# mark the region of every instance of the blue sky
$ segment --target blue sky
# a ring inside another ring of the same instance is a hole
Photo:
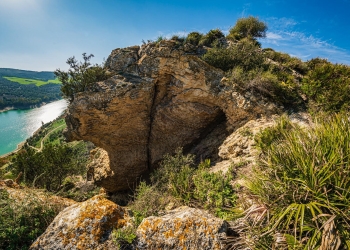
[[[271,0],[249,1],[236,0],[226,1],[189,0],[183,1],[170,0],[164,1],[148,0],[21,0],[0,0],[0,67],[5,67],[41,71],[52,71],[58,68],[67,69],[66,59],[74,55],[80,60],[82,52],[91,53],[95,55],[93,62],[100,63],[107,58],[111,51],[116,48],[142,44],[142,40],[155,40],[159,36],[170,36],[174,34],[182,35],[192,31],[199,31],[204,33],[217,27],[226,32],[234,25],[237,19],[242,17],[255,16],[268,24],[267,38],[260,40],[264,48],[270,47],[278,51],[282,51],[306,60],[316,57],[326,58],[333,62],[346,64],[350,65],[350,30],[348,26],[350,22],[350,0],[315,0],[301,1]]]

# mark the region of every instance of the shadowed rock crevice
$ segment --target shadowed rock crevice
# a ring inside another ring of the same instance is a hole
[[[218,154],[219,150],[218,149],[222,144],[229,134],[227,126],[227,121],[225,113],[221,109],[216,118],[203,129],[200,134],[199,138],[195,139],[191,144],[184,146],[184,153],[190,153],[196,155],[195,162],[198,163],[206,159],[210,159],[213,164],[221,159]]]

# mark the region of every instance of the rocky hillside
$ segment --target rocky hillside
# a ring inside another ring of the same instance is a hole
[[[89,64],[90,57],[83,53],[84,63],[78,63],[74,57],[67,60],[73,70],[66,72],[58,70],[54,72],[62,82],[62,93],[70,102],[65,119],[67,127],[65,134],[67,139],[90,141],[96,146],[91,150],[85,182],[92,181],[101,187],[100,194],[81,202],[74,202],[59,213],[40,237],[31,245],[30,249],[291,249],[318,249],[329,250],[350,249],[350,192],[350,124],[348,113],[350,105],[350,67],[333,63],[318,58],[305,62],[271,49],[262,49],[256,38],[265,36],[266,26],[254,17],[240,19],[227,36],[217,29],[204,34],[192,32],[185,38],[160,39],[137,46],[114,49],[103,67]],[[17,181],[3,180],[0,205],[14,199],[8,182],[20,189]],[[46,158],[56,158],[50,166],[59,173],[68,157],[51,157],[60,147],[51,146]],[[60,190],[71,176],[62,176],[56,190]],[[53,178],[46,174],[43,187],[48,187]],[[26,162],[28,151],[15,158]],[[41,174],[33,176],[33,185],[39,181]],[[257,26],[258,30],[246,29],[248,24]],[[32,152],[31,158],[39,157],[38,153]],[[74,170],[74,165],[69,162],[69,169]],[[12,211],[12,202],[6,211]]]
[[[104,167],[90,168],[96,182],[110,192],[128,189],[138,180],[154,169],[165,154],[172,154],[179,147],[183,147],[186,153],[193,153],[200,159],[210,159],[214,162],[219,162],[223,159],[217,154],[220,146],[229,134],[250,120],[280,112],[277,106],[270,102],[266,98],[247,92],[243,95],[236,88],[229,85],[223,71],[213,67],[201,60],[195,50],[177,49],[175,41],[164,40],[158,43],[153,43],[121,49],[114,50],[108,58],[106,64],[107,69],[116,74],[109,79],[95,84],[92,91],[77,94],[69,106],[66,121],[68,127],[67,136],[70,140],[85,140],[90,141],[107,152],[109,165]]]

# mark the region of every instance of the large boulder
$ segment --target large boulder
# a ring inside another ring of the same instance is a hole
[[[183,147],[186,152],[196,153],[200,159],[212,155],[214,161],[219,159],[213,156],[227,135],[241,125],[262,115],[267,115],[277,112],[277,107],[262,98],[258,98],[250,93],[242,94],[224,78],[224,72],[207,64],[198,56],[179,49],[174,41],[162,41],[158,43],[150,43],[137,48],[137,46],[114,50],[105,63],[110,72],[115,72],[114,76],[103,82],[96,83],[91,91],[75,94],[74,101],[69,105],[66,120],[68,130],[66,135],[69,140],[86,140],[105,150],[109,160],[109,165],[103,175],[93,173],[93,176],[98,176],[98,183],[108,191],[112,192],[120,190],[130,189],[138,179],[154,168],[165,154],[172,153],[179,147]],[[101,173],[100,167],[97,171]]]
[[[152,216],[144,219],[137,229],[137,247],[140,249],[161,249],[166,250],[199,249],[206,250],[223,249],[223,240],[225,239],[228,228],[227,222],[213,216],[207,212],[199,209],[184,207],[180,207],[167,213],[166,215],[159,217]]]
[[[96,196],[86,201],[70,206],[63,210],[54,220],[40,237],[34,242],[30,248],[31,250],[54,249],[69,250],[84,249],[116,249],[117,247],[111,239],[111,233],[113,229],[122,227],[127,223],[128,219],[126,211],[121,207],[101,196]]]

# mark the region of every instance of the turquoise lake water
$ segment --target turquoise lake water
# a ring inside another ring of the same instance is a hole
[[[65,110],[67,106],[67,102],[64,100],[60,100],[41,106],[42,107],[26,110],[12,110],[0,113],[0,156],[10,152],[16,149],[18,144],[24,141],[32,135],[42,124],[42,122],[46,123],[55,119]]]

